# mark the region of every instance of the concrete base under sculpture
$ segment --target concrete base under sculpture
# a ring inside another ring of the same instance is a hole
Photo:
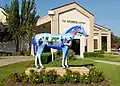
[[[48,70],[53,70],[53,69],[57,71],[57,74],[61,75],[62,77],[64,73],[65,75],[66,71],[66,70],[61,67],[48,67],[45,69],[39,69],[33,68],[29,68],[25,70],[26,75],[30,75],[31,74],[30,71],[33,70],[37,72],[40,72],[41,70],[50,71]],[[85,67],[70,67],[69,69],[72,71],[76,71],[80,72],[81,76],[83,74],[85,74],[89,73],[89,69]]]

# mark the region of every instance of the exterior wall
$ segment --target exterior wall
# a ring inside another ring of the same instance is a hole
[[[79,13],[80,17],[85,16],[83,17],[85,21],[86,22],[87,21],[86,25],[87,23],[88,25],[89,26],[85,25],[86,26],[82,25],[85,27],[89,27],[85,29],[90,29],[87,31],[89,36],[87,38],[87,51],[89,52],[93,52],[94,51],[93,46],[94,45],[93,42],[93,32],[94,20],[94,16],[84,9],[82,8],[78,5],[74,3],[73,4],[62,7],[58,9],[55,9],[53,10],[55,13],[54,17],[52,19],[52,26],[51,24],[52,28],[51,26],[52,30],[51,33],[55,33],[58,34],[62,32],[63,30],[61,32],[61,28],[60,30],[61,26],[59,26],[60,21],[61,23],[60,19],[60,15],[65,12],[69,12],[68,13],[68,14],[72,14],[71,17],[72,15],[72,17],[77,15],[77,17]],[[73,13],[74,12],[78,13],[77,14],[73,14]],[[77,9],[73,11],[72,11],[70,10],[74,10],[72,9]],[[84,42],[82,46],[82,42],[81,45],[82,47],[84,44]],[[69,29],[67,27],[66,25],[66,29]],[[82,52],[83,51],[84,53],[84,50],[80,51]],[[84,37],[81,38],[86,39]],[[81,20],[82,19],[78,20],[81,21]],[[80,56],[83,57],[83,56],[84,55]],[[71,11],[70,13],[69,11],[70,11]],[[69,28],[69,25],[68,26]]]
[[[51,10],[54,11],[55,15],[51,16],[48,16],[48,15],[39,20],[38,21],[37,26],[42,26],[42,24],[47,23],[45,22],[51,21],[51,33],[54,34],[59,34],[64,32],[68,29],[75,25],[79,25],[78,24],[82,25],[89,36],[88,37],[80,36],[75,36],[75,39],[80,39],[80,54],[82,58],[83,56],[83,52],[85,52],[85,47],[83,47],[87,45],[87,52],[94,52],[94,39],[97,39],[98,41],[98,49],[96,50],[101,50],[101,36],[107,36],[107,51],[110,52],[111,50],[111,37],[110,33],[111,34],[110,30],[95,24],[94,23],[94,15],[87,11],[83,8],[77,4],[75,3],[71,3],[73,4],[69,4],[64,6],[62,6]],[[74,24],[73,22],[71,23],[70,21],[74,21]],[[48,30],[47,32],[49,32]],[[98,35],[95,35],[96,34]]]
[[[63,33],[69,29],[70,28],[76,25],[80,25],[83,26],[88,35],[90,34],[90,21],[88,17],[82,14],[77,10],[76,9],[72,9],[74,10],[67,11],[60,14],[59,15],[59,33]],[[85,41],[86,37],[82,36],[81,37],[79,36],[75,36],[75,39],[80,39],[81,40],[80,43],[80,49],[81,53],[80,51],[80,56],[83,57],[83,53],[85,52],[85,48],[84,50],[85,46],[86,42],[85,43],[86,39]]]
[[[37,34],[42,33],[51,33],[51,22],[47,22],[47,23],[40,25],[36,27],[36,32]]]
[[[90,24],[89,26],[90,23],[89,18],[79,12],[79,11],[75,9],[73,10],[59,14],[59,33],[63,33],[64,32],[70,28],[76,25],[82,25],[89,36],[90,30],[89,32],[90,28]]]
[[[98,39],[98,49],[96,50],[102,50],[102,36],[106,36],[107,38],[107,52],[111,52],[111,31],[110,30],[105,28],[106,27],[101,27],[97,25],[95,25],[94,28],[94,35],[94,39]],[[95,34],[99,34],[97,35],[95,35]]]
[[[0,22],[5,23],[6,21],[6,17],[3,13],[4,11],[1,7],[0,9]]]
[[[94,49],[94,51],[101,50],[102,46],[101,45],[101,30],[96,27],[94,27],[94,39],[97,39],[98,41],[98,49]]]
[[[99,39],[99,34],[98,33],[94,33],[94,41],[96,39],[97,40],[97,44],[98,48],[96,49],[94,49],[94,51],[99,50],[99,41],[98,43]],[[95,44],[94,43],[94,45],[95,45]]]

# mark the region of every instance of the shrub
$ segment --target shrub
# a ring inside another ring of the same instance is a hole
[[[66,82],[64,77],[63,77],[59,75],[56,77],[55,83],[58,84],[64,84]]]
[[[96,67],[91,67],[89,71],[88,78],[90,83],[93,82],[95,83],[103,81],[104,79],[103,71],[101,71],[95,68]]]
[[[54,83],[58,84],[71,83],[81,83],[85,84],[98,83],[104,81],[104,77],[105,78],[102,71],[99,70],[94,67],[92,67],[89,69],[89,73],[87,74],[79,75],[81,74],[77,71],[74,71],[74,72],[68,69],[66,69],[66,73],[62,76],[58,75],[56,71],[54,70],[44,71],[46,70],[41,70],[40,72],[36,72],[32,70],[31,73],[31,75],[29,76],[25,75],[25,73],[20,73],[22,74],[15,73],[11,75],[13,76],[10,76],[11,80],[15,82],[28,82],[37,84],[40,83],[47,83],[52,84],[50,83],[56,84]]]
[[[68,53],[68,57],[69,59],[73,59],[75,56],[75,52],[71,49],[69,49]],[[57,50],[59,51],[55,52],[55,58],[59,58],[62,57],[62,51]]]
[[[48,70],[50,71],[46,72],[45,78],[43,80],[44,83],[55,83],[55,81],[57,77],[58,76],[56,71],[54,70]]]
[[[25,48],[22,53],[24,56],[29,56],[29,53],[27,49]]]
[[[15,82],[21,82],[22,80],[22,76],[21,78],[20,74],[16,73],[11,73],[10,75],[10,79]]]
[[[11,56],[13,54],[10,52],[0,52],[0,56]]]
[[[66,71],[66,75],[65,73],[63,77],[64,77],[65,82],[70,83],[79,83],[80,82],[80,78],[81,76],[79,72],[78,71],[74,71],[74,72],[68,69]]]
[[[85,52],[84,55],[85,58],[90,57],[104,57],[101,53],[97,52]]]
[[[75,52],[71,49],[69,49],[68,54],[68,58],[71,59],[75,57]]]
[[[13,55],[11,56],[20,56],[20,52],[15,52],[11,54]]]
[[[99,53],[101,54],[104,54],[106,52],[104,50],[100,50],[98,51],[94,51]]]
[[[55,52],[54,55],[56,59],[61,59],[62,55],[62,51],[59,50]]]
[[[50,53],[42,53],[42,58],[41,56],[42,60],[42,63],[45,64],[46,64],[52,61],[52,54]]]

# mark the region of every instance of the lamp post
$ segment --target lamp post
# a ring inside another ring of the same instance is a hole
[[[53,17],[55,14],[56,13],[52,10],[50,10],[49,9],[48,14],[52,19]]]
[[[51,28],[52,30],[53,21],[53,17],[55,14],[56,13],[52,10],[49,10],[48,13],[49,17],[50,15],[51,21]],[[52,61],[54,61],[54,56],[53,52],[54,54],[54,49],[51,48],[50,51],[51,49],[52,57]]]

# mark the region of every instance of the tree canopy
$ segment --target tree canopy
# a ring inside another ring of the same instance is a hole
[[[119,47],[120,49],[120,37],[116,36],[112,33],[111,36],[111,41],[112,45],[111,43],[112,48],[118,49]]]
[[[5,12],[4,14],[6,15],[6,26],[7,30],[9,33],[8,37],[11,37],[16,43],[16,51],[19,51],[19,45],[20,41],[24,40],[24,37],[27,35],[31,40],[32,34],[32,32],[35,30],[34,27],[35,29],[34,25],[37,21],[37,20],[39,17],[36,12],[35,1],[36,0],[22,0],[21,4],[19,1],[20,0],[12,0],[10,5],[6,5],[4,8]]]

